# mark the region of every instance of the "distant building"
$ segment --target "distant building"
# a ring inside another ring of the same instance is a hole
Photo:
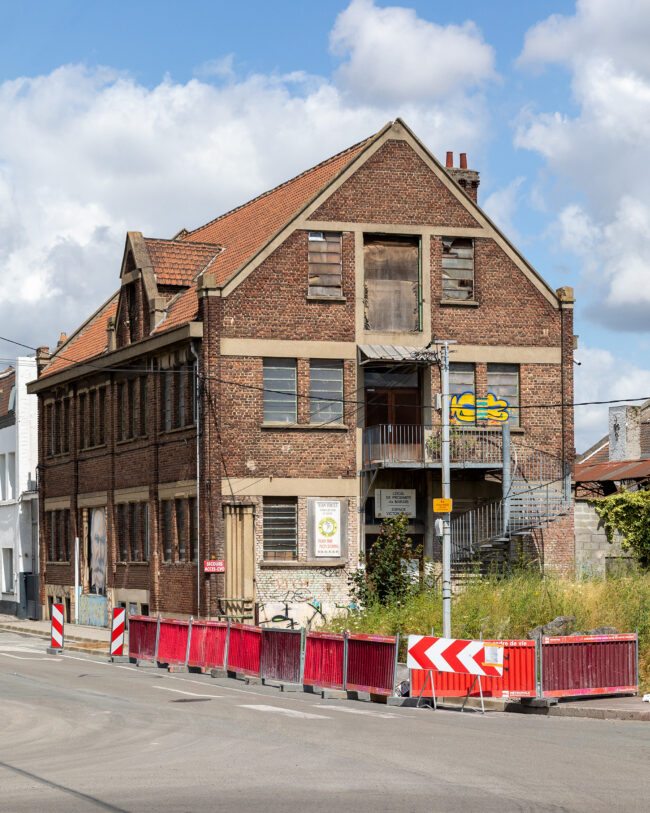
[[[285,625],[311,621],[349,605],[348,577],[379,533],[382,518],[405,510],[412,539],[439,565],[440,549],[431,499],[441,495],[441,377],[430,351],[433,338],[451,340],[452,561],[457,578],[478,559],[517,557],[524,550],[539,568],[573,570],[573,525],[569,508],[573,433],[573,383],[573,290],[553,291],[476,204],[479,177],[461,153],[460,167],[442,166],[400,119],[372,136],[203,226],[163,240],[128,232],[117,292],[54,352],[30,390],[40,396],[40,460],[42,601],[74,600],[74,538],[80,538],[80,619],[106,624],[110,607],[121,604],[136,612],[257,618]]]
[[[0,612],[16,614],[36,618],[40,610],[37,581],[39,561],[38,552],[37,433],[37,416],[38,400],[35,395],[27,395],[26,384],[36,376],[36,359],[28,357],[18,357],[15,364],[0,373]]]
[[[618,492],[623,486],[632,492],[650,486],[650,400],[639,406],[612,405],[609,410],[609,432],[588,450],[577,457],[574,470],[575,526],[575,553],[576,569],[579,573],[602,576],[628,568],[634,564],[635,558],[621,547],[621,540],[609,542],[602,522],[590,500],[605,497]]]

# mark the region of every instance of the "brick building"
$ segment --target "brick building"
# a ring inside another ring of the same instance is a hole
[[[410,533],[435,561],[440,555],[430,498],[440,494],[440,372],[429,356],[419,354],[434,338],[451,340],[453,541],[456,568],[463,569],[479,548],[511,553],[524,543],[543,567],[570,569],[573,564],[572,523],[565,511],[566,467],[573,455],[572,410],[560,407],[573,397],[572,291],[551,289],[476,204],[478,173],[448,159],[444,168],[399,119],[366,140],[205,225],[163,241],[128,232],[118,291],[50,356],[41,353],[41,374],[30,390],[39,394],[42,599],[74,598],[73,538],[80,537],[81,620],[104,624],[111,603],[154,613],[245,616],[254,602],[263,620],[280,614],[301,621],[348,604],[347,577],[378,532],[381,518],[403,508],[410,516]],[[204,573],[204,560],[225,561],[225,573]]]

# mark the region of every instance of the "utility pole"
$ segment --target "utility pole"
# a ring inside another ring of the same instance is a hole
[[[441,474],[442,484],[442,498],[447,500],[451,498],[450,483],[450,446],[449,405],[449,356],[448,341],[443,341],[439,356],[440,362],[442,393],[442,441],[441,456],[442,470]],[[451,638],[451,551],[450,528],[450,513],[443,513],[442,565],[443,638]]]

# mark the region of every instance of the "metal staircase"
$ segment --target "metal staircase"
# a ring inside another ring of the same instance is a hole
[[[537,548],[534,531],[545,527],[569,513],[571,504],[571,466],[561,459],[548,453],[509,441],[509,432],[504,430],[503,496],[500,501],[483,504],[451,519],[451,554],[452,582],[456,588],[473,579],[480,578],[491,571],[502,571],[523,555],[541,561],[544,553]]]

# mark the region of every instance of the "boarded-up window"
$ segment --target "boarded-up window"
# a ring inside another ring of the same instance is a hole
[[[413,332],[420,331],[420,283],[419,238],[380,236],[366,236],[364,240],[364,259],[366,314],[366,328],[370,330]]]
[[[308,241],[308,260],[309,264],[308,291],[309,296],[342,296],[342,272],[341,233],[309,232]]]
[[[289,497],[281,498],[265,498],[263,500],[263,553],[265,559],[271,559],[292,560],[297,558],[297,499]]]
[[[442,299],[469,300],[474,299],[474,242],[472,238],[443,238],[442,243],[443,248],[442,261]]]

